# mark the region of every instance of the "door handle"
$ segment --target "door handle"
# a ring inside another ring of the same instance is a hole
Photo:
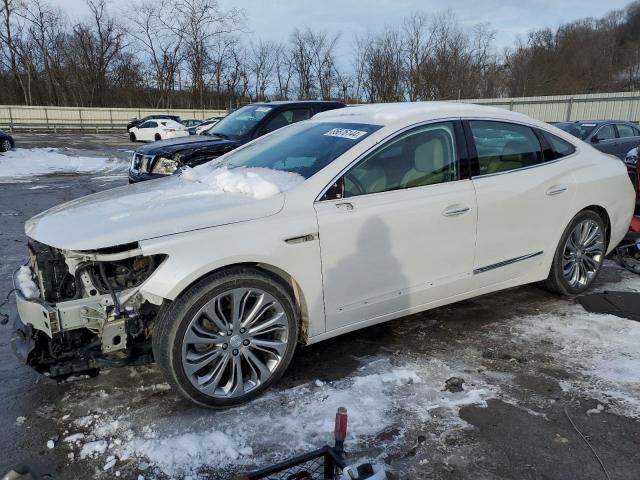
[[[568,186],[564,185],[554,185],[547,190],[546,194],[550,196],[553,196],[561,194],[567,191],[568,190]]]
[[[345,210],[350,211],[354,209],[353,205],[349,202],[340,202],[342,203],[337,203],[335,204],[336,208]]]
[[[469,207],[457,205],[452,206],[448,207],[442,212],[443,215],[448,217],[461,215],[467,213],[470,209]]]

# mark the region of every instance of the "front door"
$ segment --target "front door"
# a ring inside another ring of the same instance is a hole
[[[374,319],[390,319],[415,310],[426,304],[468,291],[474,255],[476,219],[477,214],[474,189],[471,180],[461,178],[455,122],[439,122],[410,129],[384,144],[347,171],[339,182],[343,185],[343,198],[323,199],[315,204],[319,226],[327,332]]]

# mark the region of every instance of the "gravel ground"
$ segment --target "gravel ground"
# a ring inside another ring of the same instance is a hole
[[[0,439],[0,471],[20,462],[33,462],[60,478],[138,478],[225,478],[328,442],[335,405],[346,404],[350,413],[349,460],[371,459],[385,464],[391,479],[604,479],[605,473],[590,447],[596,451],[611,479],[640,479],[640,323],[612,316],[588,314],[570,298],[557,297],[530,285],[489,295],[366,329],[299,350],[283,380],[263,397],[237,409],[215,412],[194,407],[178,399],[169,389],[155,366],[114,369],[95,377],[57,384],[19,364],[9,349],[10,327],[0,327],[0,422],[5,429]],[[0,188],[0,295],[10,291],[10,274],[24,261],[26,246],[22,223],[31,216],[55,204],[127,182],[125,176],[67,175],[34,176],[28,183],[3,183]],[[22,146],[69,148],[69,154],[129,157],[127,140],[120,135],[87,135],[79,142],[67,134],[35,140],[17,137]],[[639,281],[608,262],[594,290],[640,291]],[[445,381],[453,376],[464,380],[461,391],[445,390]],[[15,317],[13,300],[3,310]]]

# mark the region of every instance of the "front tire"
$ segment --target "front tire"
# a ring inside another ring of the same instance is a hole
[[[582,293],[588,289],[599,273],[606,254],[606,233],[603,219],[595,212],[587,210],[581,212],[574,217],[563,234],[556,251],[548,278],[543,282],[543,286],[550,291],[566,295],[574,295]]]
[[[291,361],[298,338],[298,315],[290,292],[286,285],[260,271],[248,268],[235,268],[217,273],[198,282],[160,312],[153,334],[153,354],[166,379],[178,394],[202,406],[214,408],[222,408],[241,404],[259,395],[281,377]]]
[[[13,147],[11,141],[8,139],[3,139],[0,143],[0,152],[6,152],[10,151]]]
[[[130,131],[129,136],[131,142],[136,142],[137,140],[135,133],[131,132]]]

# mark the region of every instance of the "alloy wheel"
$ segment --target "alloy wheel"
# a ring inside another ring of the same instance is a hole
[[[232,398],[247,394],[267,381],[283,360],[288,346],[289,319],[282,305],[273,296],[258,288],[237,288],[223,292],[207,302],[192,318],[185,332],[182,342],[182,367],[191,384],[207,396],[218,398]]]
[[[582,288],[589,284],[597,272],[604,257],[604,251],[605,245],[603,232],[598,223],[591,219],[587,219],[578,223],[574,228],[567,239],[564,247],[563,258],[563,274],[565,279],[570,286],[574,288]]]
[[[10,150],[11,150],[12,146],[10,141],[5,139],[4,141],[3,139],[1,146],[0,151],[6,152]]]

